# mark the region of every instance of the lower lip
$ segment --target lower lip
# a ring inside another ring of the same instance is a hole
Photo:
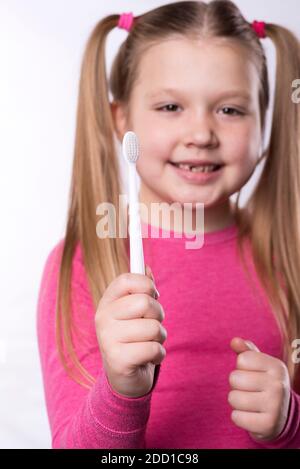
[[[211,181],[217,179],[220,174],[224,166],[221,166],[218,170],[210,172],[204,173],[206,172],[194,172],[187,170],[182,169],[170,163],[169,163],[180,177],[190,182],[203,183]]]

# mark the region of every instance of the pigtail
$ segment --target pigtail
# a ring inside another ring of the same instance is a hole
[[[78,101],[74,159],[68,213],[68,218],[59,276],[58,299],[56,313],[56,339],[60,358],[67,372],[81,384],[87,386],[74,373],[78,370],[91,384],[95,380],[83,367],[79,361],[74,346],[76,332],[76,323],[72,318],[71,297],[72,291],[71,282],[72,261],[76,246],[80,244],[86,271],[95,309],[107,285],[118,275],[127,270],[126,250],[124,238],[114,237],[98,238],[96,232],[97,218],[96,209],[101,202],[110,203],[115,209],[117,230],[119,225],[118,213],[119,197],[121,191],[118,158],[114,144],[114,126],[108,96],[108,90],[105,66],[105,42],[108,34],[117,24],[120,15],[111,15],[103,19],[97,24],[88,40],[82,63]],[[71,365],[75,365],[75,370],[71,371]],[[66,362],[70,359],[69,366]]]
[[[291,362],[292,351],[291,346],[293,340],[300,336],[300,296],[299,283],[300,261],[300,222],[299,215],[300,187],[300,105],[294,102],[292,98],[294,90],[293,86],[294,80],[300,77],[300,43],[293,33],[284,27],[273,24],[266,24],[266,34],[273,42],[276,49],[276,57],[277,61],[273,119],[270,138],[265,165],[257,187],[249,201],[249,207],[251,212],[252,238],[255,262],[259,274],[263,283],[269,292],[274,307],[280,310],[279,315],[280,322],[286,339],[284,353],[291,376],[295,375],[295,364]]]
[[[109,276],[106,268],[102,269],[104,282],[99,292],[99,284],[94,284],[91,279],[94,297],[98,298],[99,294],[113,279],[119,273],[117,267],[119,253],[117,249],[110,249],[114,244],[115,238],[104,238],[99,243],[96,237],[96,208],[99,203],[104,202],[112,203],[114,207],[118,208],[118,197],[120,193],[120,178],[117,154],[114,143],[114,125],[108,97],[108,89],[105,65],[105,44],[106,38],[111,29],[117,25],[119,15],[111,15],[100,21],[89,39],[83,61],[82,68],[78,109],[78,124],[83,132],[77,132],[78,140],[76,147],[78,151],[74,158],[78,160],[77,174],[82,179],[77,182],[82,191],[79,203],[79,218],[83,220],[79,235],[81,242],[85,245],[92,242],[102,249],[94,251],[89,249],[85,260],[88,266],[95,265],[95,251],[99,255],[98,260],[99,266],[107,261],[111,267],[112,271]],[[86,233],[86,227],[91,225],[93,219],[94,233]]]

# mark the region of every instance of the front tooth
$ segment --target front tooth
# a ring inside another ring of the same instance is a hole
[[[205,173],[210,172],[214,169],[214,165],[199,166],[195,166],[187,164],[178,164],[179,168],[192,171],[193,172],[203,172]]]
[[[203,172],[205,173],[213,171],[214,167],[214,165],[208,165],[206,166],[192,167],[191,171],[194,172]]]
[[[191,166],[187,164],[179,164],[179,168],[183,169],[187,169],[188,171],[191,167]]]

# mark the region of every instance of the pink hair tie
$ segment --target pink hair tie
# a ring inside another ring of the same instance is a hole
[[[122,13],[122,15],[120,15],[118,23],[118,27],[125,30],[130,31],[133,24],[134,18],[133,14],[131,12],[129,13]]]
[[[253,21],[251,25],[252,29],[253,29],[259,38],[264,38],[266,37],[265,28],[266,23],[262,21]]]

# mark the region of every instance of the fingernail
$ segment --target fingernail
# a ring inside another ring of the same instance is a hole
[[[156,287],[155,288],[156,299],[160,297],[160,294]]]
[[[147,274],[149,274],[151,277],[153,281],[154,279],[154,277],[151,269],[147,264],[145,269]]]
[[[247,340],[244,341],[250,349],[255,351],[259,351],[258,347],[252,342]]]

